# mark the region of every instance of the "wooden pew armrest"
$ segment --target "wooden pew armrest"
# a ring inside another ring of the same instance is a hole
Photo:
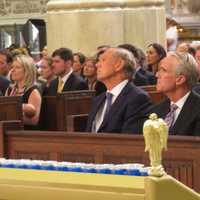
[[[88,117],[88,114],[80,114],[78,115],[71,115],[67,116],[67,131],[69,132],[84,131],[85,131]]]

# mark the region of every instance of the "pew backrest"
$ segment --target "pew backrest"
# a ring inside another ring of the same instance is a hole
[[[95,95],[95,91],[74,91],[72,92],[64,92],[55,96],[47,96],[43,98],[43,108],[41,120],[45,130],[53,130],[62,131],[67,130],[67,126],[68,116],[73,115],[88,114],[90,110],[91,106],[91,102],[94,95]]]

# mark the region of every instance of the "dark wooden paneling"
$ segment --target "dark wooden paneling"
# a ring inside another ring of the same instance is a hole
[[[21,97],[16,96],[13,96],[9,97],[0,97],[0,121],[11,120],[21,120],[23,119],[22,110],[22,106]]]
[[[143,137],[138,135],[106,134],[77,133],[45,131],[22,131],[24,130],[14,131],[9,130],[4,132],[4,152],[7,158],[21,158],[23,157],[33,159],[37,159],[65,161],[83,162],[106,163],[134,163],[136,162],[143,163],[148,166],[148,154],[144,152],[144,142]],[[185,184],[199,192],[200,192],[200,137],[170,136],[168,144],[168,151],[163,153],[163,164],[167,172]]]
[[[95,91],[75,91],[71,92],[64,92],[54,97],[55,96],[47,96],[43,98],[43,106],[42,110],[41,123],[43,126],[43,130],[64,131],[69,129],[73,129],[68,126],[68,117],[72,115],[88,114],[90,110],[92,97],[95,95]]]

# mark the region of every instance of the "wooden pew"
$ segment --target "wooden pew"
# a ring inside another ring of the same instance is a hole
[[[157,91],[156,89],[156,85],[148,85],[144,86],[140,86],[140,88],[147,92],[151,98],[153,103],[157,104],[158,103],[165,99],[167,97],[162,93]]]
[[[140,88],[148,92],[151,91],[156,91],[156,85],[146,85],[144,86],[139,86]]]
[[[0,157],[6,157],[8,156],[6,148],[5,144],[6,146],[6,138],[4,138],[5,134],[4,133],[9,130],[23,130],[23,124],[21,120],[10,120],[6,121],[0,121]]]
[[[167,97],[162,93],[157,91],[156,89],[156,85],[147,85],[145,86],[140,86],[140,88],[147,92],[151,98],[153,103],[157,104],[158,103],[165,99]]]
[[[17,96],[12,96],[8,97],[0,96],[0,121],[7,120],[23,120],[22,108],[22,104],[21,97]]]
[[[69,129],[70,131],[70,126],[68,126],[68,121],[71,121],[68,117],[72,115],[74,116],[82,114],[88,114],[90,110],[91,102],[92,98],[95,94],[95,92],[93,91],[74,91],[72,92],[66,92],[59,94],[56,96],[49,96],[43,97],[43,101],[40,124],[44,125],[43,126],[42,130],[64,131]]]
[[[162,93],[157,91],[148,91],[148,93],[151,99],[154,104],[158,104],[159,103],[167,97]]]
[[[98,163],[133,163],[131,162],[143,163],[148,166],[148,154],[144,152],[144,143],[143,136],[139,135],[111,134],[74,133],[46,131],[39,131],[9,130],[4,129],[2,142],[4,145],[4,155],[8,158],[19,159],[23,158],[32,159],[67,161],[79,162]],[[200,137],[170,136],[168,144],[168,151],[164,152],[163,161],[164,166],[167,172],[185,184],[199,192],[200,192]]]

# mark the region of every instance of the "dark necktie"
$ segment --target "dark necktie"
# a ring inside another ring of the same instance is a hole
[[[172,104],[170,108],[170,112],[166,115],[165,120],[165,121],[167,124],[169,128],[170,129],[173,125],[175,118],[175,112],[178,107],[176,104]]]
[[[109,112],[112,105],[112,100],[113,94],[108,92],[106,94],[106,100],[107,104],[104,116],[104,120],[106,118]]]

